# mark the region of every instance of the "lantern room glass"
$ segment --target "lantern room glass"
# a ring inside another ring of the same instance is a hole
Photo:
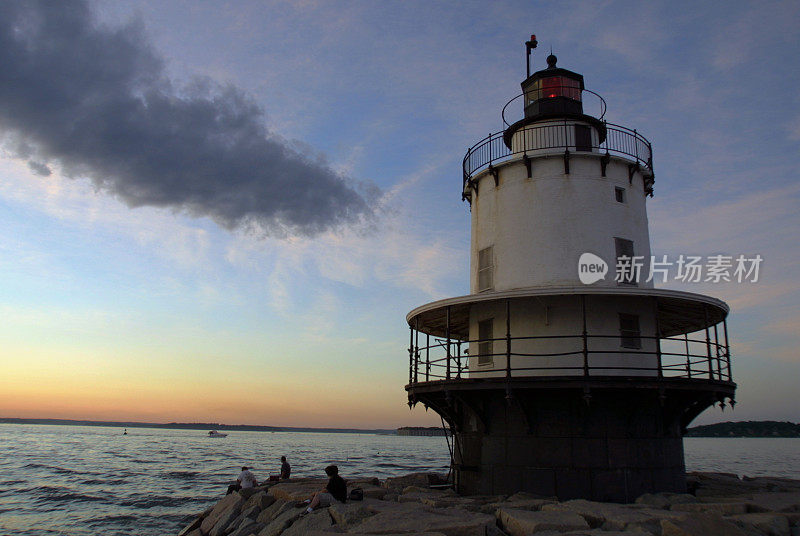
[[[581,100],[581,94],[580,81],[563,76],[553,76],[539,79],[535,81],[529,91],[526,92],[526,97],[525,106],[529,105],[541,99],[561,97],[565,97],[580,102]]]

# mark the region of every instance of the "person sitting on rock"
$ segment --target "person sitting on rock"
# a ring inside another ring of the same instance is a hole
[[[241,472],[238,477],[236,484],[230,485],[228,488],[226,495],[239,490],[243,489],[252,488],[258,485],[257,481],[255,477],[252,472],[250,472],[247,466],[243,466]]]
[[[280,480],[286,480],[290,478],[291,471],[291,467],[288,463],[285,456],[281,456],[281,461]]]
[[[338,474],[338,467],[335,465],[331,465],[325,468],[325,472],[330,478],[325,488],[312,494],[311,498],[304,502],[309,505],[305,513],[311,513],[316,507],[327,507],[333,505],[335,500],[341,503],[346,503],[347,496],[346,483]]]

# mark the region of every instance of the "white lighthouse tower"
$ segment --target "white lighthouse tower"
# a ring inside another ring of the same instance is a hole
[[[550,54],[545,69],[530,74],[522,83],[522,93],[503,108],[504,130],[477,142],[464,156],[462,196],[471,206],[470,294],[423,305],[406,316],[410,327],[408,403],[424,403],[445,418],[454,434],[453,467],[456,488],[462,493],[510,493],[523,490],[566,498],[627,501],[649,491],[685,491],[682,435],[690,421],[714,402],[733,401],[735,389],[730,370],[725,303],[711,297],[655,288],[648,278],[651,255],[645,199],[653,194],[654,175],[651,144],[637,131],[607,122],[603,98],[585,88],[583,76],[557,66],[557,58]],[[599,112],[593,117],[583,108],[592,99]],[[509,120],[516,109],[522,118]],[[617,278],[617,266],[626,268]]]

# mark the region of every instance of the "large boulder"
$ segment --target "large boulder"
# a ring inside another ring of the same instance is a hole
[[[653,494],[649,493],[644,494],[636,499],[634,503],[655,508],[668,509],[674,504],[681,504],[698,502],[698,498],[690,494],[682,493],[662,492]]]
[[[750,513],[731,516],[728,519],[741,527],[752,530],[767,536],[790,536],[791,532],[789,521],[785,515],[773,513]]]
[[[236,492],[226,495],[226,496],[215,505],[211,511],[203,520],[200,527],[203,534],[209,534],[219,520],[223,515],[228,516],[232,510],[237,515],[245,501],[243,497]]]
[[[353,502],[344,504],[337,503],[329,507],[328,511],[335,524],[345,530],[360,523],[365,519],[376,514],[374,510],[369,508],[369,505],[363,501]]]
[[[355,488],[361,488],[365,498],[383,499],[390,491],[382,486],[369,483],[348,482],[348,489],[351,490]]]
[[[512,536],[527,536],[531,534],[551,530],[561,532],[575,530],[590,529],[589,525],[582,517],[575,513],[567,511],[536,511],[508,508],[499,508],[496,515],[502,529]]]
[[[187,525],[184,528],[177,536],[186,536],[197,529],[199,529],[203,520],[203,515],[199,515],[191,522]]]
[[[305,536],[312,531],[321,531],[325,532],[338,529],[333,527],[331,516],[325,508],[308,514],[304,514],[298,518],[287,528],[281,534],[281,536]]]
[[[297,501],[293,501],[275,500],[277,501],[268,507],[259,514],[256,520],[259,522],[267,524],[288,510],[296,510],[301,503]]]
[[[301,501],[309,498],[315,492],[319,491],[325,487],[327,483],[327,479],[305,479],[301,480],[282,482],[271,487],[268,493],[277,499],[286,501],[290,500]]]
[[[496,524],[492,516],[454,508],[433,509],[407,503],[403,508],[381,512],[367,518],[359,524],[348,530],[349,533],[364,534],[377,534],[439,532],[447,536],[484,536],[487,527]]]
[[[283,531],[294,523],[305,511],[304,509],[294,508],[287,508],[280,513],[261,530],[258,534],[258,536],[278,536],[283,533]]]
[[[455,492],[451,490],[436,490],[417,487],[419,486],[409,486],[403,489],[402,493],[398,498],[398,502],[420,502],[425,499],[435,500],[447,497],[456,497]]]
[[[446,481],[443,476],[437,473],[413,473],[399,477],[391,477],[386,479],[383,485],[389,490],[393,492],[398,492],[409,486],[417,486],[422,488],[426,488],[431,485],[438,484],[444,484]]]
[[[713,502],[715,503],[706,502],[675,504],[671,506],[671,511],[682,512],[699,512],[712,513],[724,515],[743,514],[748,512],[748,503],[740,501],[734,502]]]
[[[276,501],[275,496],[268,494],[268,490],[263,490],[253,495],[246,501],[242,507],[242,511],[247,511],[254,506],[258,507],[259,511],[262,511]]]
[[[545,499],[534,499],[530,498],[526,499],[510,500],[513,498],[509,498],[508,500],[497,502],[491,502],[480,505],[477,510],[483,513],[491,514],[495,515],[499,508],[521,509],[522,510],[537,511],[541,510],[545,505],[556,504],[557,501]]]
[[[238,527],[238,528],[229,534],[229,536],[252,536],[257,535],[259,531],[263,529],[264,524],[256,522],[256,521],[250,518],[245,518]]]
[[[754,493],[748,500],[749,503],[758,507],[763,511],[782,512],[800,512],[800,491],[796,492],[783,492],[761,493]]]
[[[268,490],[268,486],[258,486],[260,487],[247,488],[239,490],[238,493],[246,500],[247,500],[254,495]]]
[[[541,511],[554,512],[570,512],[580,515],[591,527],[618,531],[639,529],[650,532],[657,532],[662,518],[679,518],[688,515],[636,505],[624,505],[613,503],[604,503],[578,499],[559,503],[543,505]]]
[[[748,533],[731,521],[724,520],[721,516],[715,514],[701,513],[696,513],[679,519],[665,519],[661,520],[661,536],[749,536]]]

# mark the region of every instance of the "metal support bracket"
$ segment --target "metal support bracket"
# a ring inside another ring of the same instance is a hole
[[[497,169],[495,168],[490,164],[488,168],[489,173],[493,176],[495,185],[495,187],[498,187],[499,183],[499,173]]]
[[[610,161],[610,155],[607,151],[600,159],[601,167],[601,175],[602,177],[606,177],[606,172],[607,166]]]
[[[527,172],[527,178],[530,179],[532,178],[532,159],[528,157],[527,153],[526,153],[524,154],[523,155],[523,162],[526,168]]]
[[[628,166],[629,184],[632,184],[633,177],[636,171],[640,169],[638,162],[637,164],[629,164]]]
[[[569,149],[565,150],[563,158],[564,158],[564,173],[568,175],[570,173],[569,160],[570,154]]]
[[[487,417],[486,419],[485,411],[474,404],[470,402],[468,402],[466,398],[457,395],[456,398],[460,404],[467,408],[475,415],[483,429],[485,433],[489,433],[489,425]]]

